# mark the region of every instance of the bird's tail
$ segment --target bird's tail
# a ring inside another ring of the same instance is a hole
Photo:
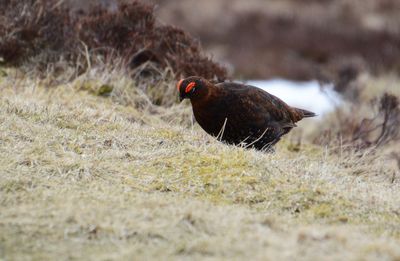
[[[296,110],[300,112],[303,116],[304,118],[313,117],[317,116],[315,113],[307,110],[301,109],[296,108]]]
[[[292,112],[293,112],[292,115],[294,122],[300,121],[301,119],[311,117],[317,116],[316,114],[310,111],[308,111],[303,109],[295,108],[291,108],[293,109]]]

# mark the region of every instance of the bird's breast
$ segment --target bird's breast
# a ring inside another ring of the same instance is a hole
[[[208,102],[206,103],[192,103],[193,111],[196,120],[201,127],[208,133],[214,136],[218,135],[226,122],[228,117],[227,109],[222,103],[218,102]]]

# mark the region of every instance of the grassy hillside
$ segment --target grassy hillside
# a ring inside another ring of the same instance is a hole
[[[0,260],[81,260],[206,259],[291,260],[295,259],[332,260],[400,260],[400,183],[397,168],[382,151],[366,150],[357,153],[346,150],[338,153],[337,148],[314,145],[304,139],[300,149],[293,148],[290,136],[280,143],[276,154],[268,154],[222,144],[207,135],[195,125],[191,124],[189,107],[183,104],[165,108],[154,106],[132,80],[115,71],[100,72],[93,69],[79,78],[60,84],[48,79],[41,80],[15,70],[1,72],[0,86]],[[170,91],[173,96],[174,82],[168,80],[162,92]],[[110,97],[103,97],[105,86],[112,82]],[[305,125],[318,126],[316,122],[309,121]]]

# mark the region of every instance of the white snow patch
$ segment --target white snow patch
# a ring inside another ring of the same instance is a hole
[[[316,81],[298,82],[281,79],[273,79],[269,80],[251,80],[244,82],[246,84],[258,87],[278,97],[287,103],[288,105],[299,108],[309,110],[315,113],[319,116],[332,111],[342,102],[342,98],[340,96],[333,88],[333,84],[322,85]]]

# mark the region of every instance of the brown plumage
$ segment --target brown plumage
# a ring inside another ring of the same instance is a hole
[[[292,107],[291,107],[281,100],[265,91],[256,87],[242,84],[226,82],[222,83],[214,84],[200,77],[193,76],[182,80],[177,85],[180,95],[180,100],[187,98],[191,101],[194,115],[196,120],[203,129],[209,134],[216,137],[229,144],[242,145],[246,147],[252,147],[259,150],[269,150],[280,140],[281,136],[287,133],[296,125],[295,123],[306,117],[312,117],[316,115],[312,112]]]

